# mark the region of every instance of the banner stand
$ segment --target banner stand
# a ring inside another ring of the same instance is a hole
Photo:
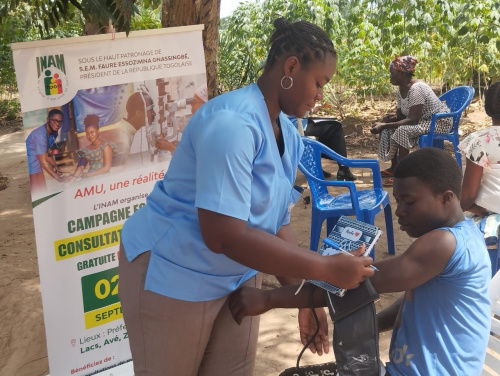
[[[164,178],[177,143],[181,140],[183,130],[195,111],[195,93],[206,85],[206,73],[202,35],[203,25],[188,26],[131,32],[128,37],[120,33],[12,44],[26,142],[36,242],[50,374],[54,376],[78,375],[129,376],[133,373],[128,337],[118,296],[119,282],[118,266],[121,229],[126,219],[143,206],[156,181]]]

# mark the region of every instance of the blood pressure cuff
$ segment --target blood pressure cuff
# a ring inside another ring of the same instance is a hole
[[[374,302],[379,296],[368,279],[357,288],[347,291],[342,298],[327,291],[326,298],[331,318],[334,323],[333,346],[339,376],[375,376],[380,374],[380,364],[378,344],[379,340],[375,306]]]

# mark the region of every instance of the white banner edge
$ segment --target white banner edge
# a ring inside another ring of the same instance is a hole
[[[66,38],[61,38],[46,40],[42,40],[22,42],[11,43],[11,50],[17,50],[38,47],[43,47],[68,44],[77,43],[86,43],[96,41],[131,38],[135,37],[152,36],[163,34],[176,33],[180,32],[201,31],[206,27],[202,24],[192,25],[144,30],[135,31],[131,31],[127,37],[126,32],[113,33],[94,35],[81,36]]]

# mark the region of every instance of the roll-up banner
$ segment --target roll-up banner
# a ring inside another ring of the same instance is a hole
[[[117,292],[119,287],[118,260],[121,228],[124,221],[143,205],[156,180],[163,179],[183,130],[196,108],[197,93],[206,91],[206,75],[202,36],[203,24],[184,27],[157,29],[130,33],[128,37],[123,33],[19,43],[12,46],[25,132],[37,250],[50,372],[51,376],[86,375],[132,375],[133,371],[126,329]]]

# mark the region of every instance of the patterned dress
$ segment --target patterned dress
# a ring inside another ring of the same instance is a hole
[[[491,212],[500,213],[500,126],[492,126],[472,133],[461,142],[458,147],[467,159],[483,168],[483,174],[480,188],[476,198],[476,204]]]
[[[78,152],[81,158],[85,158],[89,164],[89,168],[88,172],[92,172],[101,168],[104,164],[104,159],[103,152],[106,145],[110,145],[114,154],[118,152],[116,145],[112,142],[104,141],[100,147],[96,149],[91,150],[86,148],[80,149]]]
[[[420,136],[429,132],[432,115],[436,113],[448,113],[450,111],[446,104],[440,101],[429,85],[420,81],[413,84],[410,88],[406,98],[403,99],[398,89],[397,94],[397,107],[405,117],[409,117],[410,108],[419,105],[423,105],[422,115],[419,123],[415,125],[406,125],[393,129],[384,129],[380,135],[379,151],[378,156],[381,161],[390,161],[396,155],[399,145],[409,150],[418,145],[418,141]],[[452,118],[438,119],[435,129],[436,133],[446,133],[452,128]]]

